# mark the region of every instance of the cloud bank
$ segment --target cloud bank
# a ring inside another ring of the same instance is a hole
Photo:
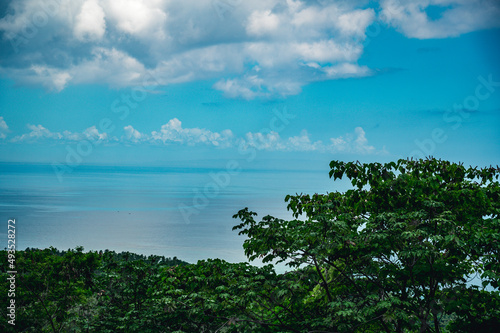
[[[234,0],[186,0],[182,1],[162,0],[13,0],[8,3],[0,17],[0,72],[21,84],[43,86],[50,90],[60,91],[69,85],[103,83],[119,88],[140,85],[145,77],[153,77],[161,85],[209,79],[215,82],[214,87],[228,97],[249,99],[270,96],[285,96],[299,93],[304,85],[316,81],[373,75],[373,70],[359,64],[367,28],[376,21],[386,24],[410,38],[442,38],[459,35],[467,32],[499,26],[500,6],[496,0],[383,0],[378,3],[363,1]],[[431,9],[437,9],[439,18],[429,14]]]
[[[68,143],[86,140],[97,143],[116,141],[118,140],[114,137],[109,137],[107,133],[100,133],[95,126],[90,127],[79,133],[67,131],[67,130],[61,133],[57,132],[53,132],[41,125],[34,125],[28,124],[27,126],[31,131],[28,133],[17,136],[11,139],[11,142],[25,143],[48,142],[55,142]]]
[[[227,129],[217,133],[204,128],[184,128],[180,119],[172,118],[157,131],[149,133],[143,133],[136,129],[132,125],[128,125],[123,128],[123,135],[119,138],[104,132],[99,132],[96,126],[89,127],[80,133],[67,131],[59,132],[53,132],[41,125],[27,125],[31,132],[16,136],[9,141],[16,143],[37,143],[41,142],[48,143],[72,144],[86,140],[96,144],[109,144],[140,145],[144,144],[155,145],[168,145],[205,146],[222,149],[227,148],[236,148],[243,151],[251,149],[269,151],[302,152],[312,151],[324,153],[382,154],[385,150],[378,150],[373,146],[368,144],[365,131],[360,127],[356,127],[353,133],[348,133],[342,136],[330,139],[325,143],[319,140],[313,141],[307,131],[303,130],[299,135],[286,138],[282,138],[279,133],[274,131],[264,132],[248,132],[242,137],[236,137],[231,130]],[[0,116],[0,130],[4,129],[1,124],[3,120]]]

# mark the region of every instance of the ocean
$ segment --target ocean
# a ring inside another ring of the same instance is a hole
[[[290,219],[292,215],[286,209],[284,199],[287,194],[304,193],[323,193],[336,190],[333,181],[328,178],[328,171],[251,170],[117,166],[79,166],[59,179],[51,165],[17,164],[0,164],[0,213],[5,225],[1,234],[7,248],[7,219],[16,219],[16,249],[55,247],[62,250],[83,246],[85,250],[101,250],[128,251],[148,255],[152,254],[173,257],[194,263],[201,259],[218,258],[233,262],[247,261],[242,246],[244,238],[231,228],[240,222],[231,217],[245,206],[258,213],[258,218],[268,215]]]

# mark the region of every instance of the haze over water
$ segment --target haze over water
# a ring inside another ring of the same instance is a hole
[[[50,165],[34,165],[2,164],[0,168],[0,205],[3,219],[17,218],[17,249],[29,247],[43,248],[53,246],[61,250],[83,245],[86,250],[104,250],[129,251],[148,255],[153,254],[179,258],[191,262],[207,258],[219,258],[236,262],[245,260],[242,247],[244,238],[230,229],[240,221],[231,217],[239,210],[246,207],[257,212],[260,218],[268,214],[285,218],[291,218],[284,201],[285,194],[325,192],[333,190],[333,181],[329,180],[327,172],[266,171],[244,170],[230,176],[223,170],[187,168],[106,167],[88,166],[79,167],[59,181]],[[217,187],[214,177],[220,181]]]

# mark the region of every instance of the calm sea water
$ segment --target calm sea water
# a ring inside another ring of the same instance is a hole
[[[148,255],[153,254],[179,258],[191,262],[207,258],[219,258],[234,262],[246,261],[242,246],[244,238],[230,229],[240,221],[231,218],[238,210],[247,207],[259,213],[259,218],[268,214],[284,218],[291,218],[284,201],[285,194],[325,192],[335,190],[327,172],[265,171],[242,171],[231,175],[225,170],[203,169],[80,166],[59,181],[50,165],[26,165],[0,164],[0,210],[2,219],[6,225],[9,218],[16,218],[16,240],[17,250],[29,247],[43,248],[53,246],[61,250],[81,246],[88,250],[108,249],[118,251],[129,251]],[[6,226],[0,233],[7,247]]]

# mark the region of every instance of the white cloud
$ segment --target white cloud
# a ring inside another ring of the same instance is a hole
[[[220,147],[226,147],[232,145],[233,134],[231,130],[225,130],[219,133],[210,131],[210,130],[198,128],[183,128],[180,119],[174,118],[162,126],[160,132],[154,131],[151,134],[151,141],[160,141],[166,144],[171,143],[177,143],[190,145],[201,144],[205,144]]]
[[[5,139],[9,130],[8,126],[2,116],[0,116],[0,139]]]
[[[346,34],[350,34],[360,36],[364,36],[365,31],[368,26],[373,22],[375,15],[374,10],[356,10],[339,15],[336,25],[342,33]]]
[[[295,44],[293,44],[293,50],[297,57],[305,62],[312,61],[327,63],[332,63],[342,61],[347,61],[356,60],[362,53],[362,45],[355,45],[348,43],[339,44],[330,39],[331,40],[323,40],[316,42],[306,42]]]
[[[52,91],[61,92],[69,83],[82,84],[88,84],[102,82],[109,84],[112,87],[126,87],[130,85],[142,86],[145,78],[152,83],[150,72],[148,72],[143,64],[126,53],[113,48],[109,49],[101,47],[95,47],[90,52],[92,57],[76,65],[69,66],[63,70],[53,66],[43,65],[33,65],[28,70],[18,69],[14,69],[10,72],[23,82],[32,85],[41,85]]]
[[[121,139],[122,142],[127,143],[141,143],[139,142],[154,144],[162,143],[165,144],[183,144],[191,146],[200,144],[225,148],[232,146],[234,137],[232,131],[227,129],[220,132],[213,132],[209,130],[201,128],[183,128],[182,123],[179,119],[173,118],[167,123],[161,126],[160,131],[152,131],[150,134],[142,133],[130,125],[124,127],[124,134]]]
[[[235,98],[240,97],[248,100],[260,96],[267,95],[267,93],[262,90],[262,86],[263,80],[258,77],[259,76],[249,76],[249,77],[234,79],[221,80],[214,84],[214,88],[218,90],[223,91],[227,97]]]
[[[122,140],[130,141],[131,142],[136,143],[140,141],[146,137],[146,136],[135,129],[130,125],[124,127],[125,134]]]
[[[500,5],[498,1],[494,0],[383,0],[381,3],[382,10],[380,16],[384,20],[409,37],[422,39],[454,37],[466,33],[478,30],[496,27],[500,27]],[[443,11],[440,18],[435,19],[431,19],[425,10],[432,6],[440,7]]]
[[[365,134],[364,130],[360,127],[355,127],[354,135],[350,133],[340,137],[330,139],[330,144],[327,148],[329,151],[336,152],[357,153],[360,154],[370,154],[376,152],[375,147],[368,145],[368,141]]]
[[[126,53],[113,48],[109,49],[101,47],[96,47],[91,51],[92,58],[83,62],[77,66],[73,66],[68,70],[76,83],[106,82],[114,87],[120,87],[140,84],[146,73],[145,66],[140,62]]]
[[[343,136],[332,138],[325,144],[321,140],[313,141],[307,131],[303,130],[299,135],[286,138],[282,138],[279,133],[272,131],[266,133],[258,132],[254,133],[250,132],[246,133],[244,137],[236,138],[231,130],[227,129],[217,132],[202,128],[183,128],[181,120],[174,118],[162,125],[160,131],[153,131],[149,134],[140,132],[131,125],[123,127],[124,134],[119,141],[116,137],[110,137],[108,133],[100,133],[95,126],[90,127],[81,132],[64,131],[60,133],[51,131],[41,125],[27,125],[31,132],[14,137],[11,141],[16,142],[34,143],[45,140],[62,143],[72,143],[85,140],[102,143],[119,142],[126,144],[175,144],[191,146],[200,145],[222,148],[231,148],[253,149],[271,151],[285,151],[290,152],[303,151],[314,151],[324,153],[376,154],[385,153],[368,144],[365,131],[360,127],[356,127],[353,133],[348,133]],[[0,134],[5,133],[9,129],[0,116]]]
[[[74,28],[74,33],[76,38],[80,40],[98,40],[102,39],[105,33],[106,28],[105,19],[105,14],[102,7],[99,4],[97,0],[86,0],[83,4],[79,13],[76,17],[76,22]]]
[[[284,139],[277,132],[273,131],[265,133],[258,132],[254,133],[250,132],[246,133],[243,138],[236,138],[230,129],[223,130],[219,133],[205,129],[197,128],[183,128],[182,123],[179,119],[173,118],[167,123],[161,126],[161,131],[154,131],[149,135],[138,131],[130,125],[124,128],[125,134],[122,138],[122,142],[127,143],[137,143],[141,142],[171,144],[182,144],[192,146],[201,144],[224,148],[237,147],[244,149],[248,149],[253,148],[258,150],[275,151],[311,151],[337,153],[374,154],[382,153],[384,151],[377,151],[374,146],[369,145],[364,130],[360,127],[355,128],[354,133],[349,133],[343,136],[336,138],[331,138],[329,144],[325,144],[321,141],[312,141],[307,131],[303,130],[298,136],[294,136]]]
[[[84,137],[89,140],[94,141],[104,141],[108,140],[108,134],[106,133],[99,133],[99,132],[96,127],[97,126],[93,126],[88,128],[83,132]]]
[[[280,23],[280,20],[276,14],[271,13],[271,10],[266,10],[264,11],[256,11],[250,14],[246,28],[247,33],[252,36],[262,36],[268,34],[272,34],[278,27]]]
[[[333,153],[366,154],[380,154],[384,151],[377,151],[374,146],[369,145],[364,130],[360,127],[356,127],[353,133],[347,133],[346,135],[335,138],[330,138],[329,144],[325,144],[321,141],[312,141],[307,131],[303,130],[300,135],[291,137],[287,139],[282,139],[278,133],[274,132],[266,133],[247,133],[244,139],[240,141],[241,147],[246,149],[250,148],[254,148],[258,150],[279,151],[313,151]]]
[[[83,0],[65,1],[27,0],[24,1],[11,1],[8,6],[13,10],[9,14],[0,19],[0,29],[9,33],[16,34],[29,39],[35,37],[31,35],[38,35],[38,28],[45,28],[55,24],[57,25],[62,24],[70,27],[75,22],[74,17],[78,14]]]
[[[206,145],[224,148],[237,147],[244,149],[248,149],[253,148],[258,150],[275,151],[311,151],[337,153],[376,154],[381,153],[368,143],[364,130],[360,127],[355,128],[354,133],[349,133],[343,136],[336,138],[331,138],[329,144],[325,144],[321,141],[312,141],[308,132],[304,129],[299,135],[286,138],[282,138],[279,133],[272,131],[266,133],[258,132],[254,133],[250,132],[246,133],[243,138],[236,138],[233,134],[231,130],[227,129],[220,132],[213,132],[207,129],[195,128],[183,128],[182,123],[179,119],[173,118],[167,123],[161,126],[161,131],[154,131],[149,134],[142,133],[135,129],[130,125],[124,127],[125,134],[122,138],[122,142],[127,143],[150,143],[177,144],[193,146],[196,145]]]
[[[327,75],[328,77],[333,78],[341,78],[358,77],[367,76],[371,75],[372,71],[368,67],[364,66],[360,66],[356,64],[344,63],[339,65],[333,66],[326,66],[322,69]]]
[[[272,150],[270,151],[279,150],[285,150],[286,146],[284,145],[280,136],[277,132],[272,131],[268,133],[252,133],[250,132],[246,134],[241,146],[245,148],[255,148],[259,150]]]
[[[66,130],[61,133],[57,132],[53,132],[41,125],[34,125],[28,124],[27,127],[32,131],[15,137],[10,141],[15,142],[21,142],[32,143],[42,141],[51,141],[63,143],[75,142],[85,140],[93,142],[103,142],[116,141],[116,138],[109,138],[108,133],[99,133],[95,125],[86,129],[82,133],[68,131]]]
[[[347,63],[356,64],[363,51],[362,43],[367,25],[374,20],[373,8],[363,9],[352,3],[303,2],[286,0],[239,2],[226,8],[222,18],[212,0],[187,0],[180,2],[168,0],[76,0],[52,7],[42,0],[28,0],[21,2],[11,1],[12,13],[0,19],[0,33],[4,33],[5,39],[0,46],[7,50],[7,56],[0,66],[0,70],[20,83],[42,85],[51,90],[60,91],[70,84],[105,83],[115,87],[136,86],[150,72],[161,85],[215,78],[215,87],[231,97],[253,98],[280,95],[284,96],[300,92],[302,86],[314,81],[337,78],[320,69]],[[33,30],[33,34],[25,38],[23,34],[33,15],[45,15],[46,19],[40,27]],[[314,61],[320,68],[303,65]],[[263,69],[255,74],[255,67]],[[23,57],[17,56],[21,50]]]
[[[418,38],[441,38],[499,26],[500,4],[495,0],[381,0],[380,4],[364,1],[316,1],[264,0],[227,2],[222,13],[213,0],[88,0],[56,1],[34,0],[16,1],[10,0],[8,13],[0,21],[2,60],[0,71],[21,84],[43,85],[50,90],[59,91],[71,84],[104,83],[116,87],[134,87],[150,72],[163,85],[207,79],[215,81],[214,89],[219,89],[229,97],[246,99],[279,95],[283,96],[300,93],[302,86],[315,81],[372,75],[373,71],[357,63],[361,56],[367,27],[378,17],[408,36]],[[425,13],[429,6],[444,6],[442,17],[433,20]]]
[[[59,140],[63,138],[61,134],[56,132],[56,133],[52,132],[41,125],[34,125],[28,124],[27,126],[31,131],[30,133],[24,134],[20,136],[17,136],[12,139],[12,142],[33,142],[38,141],[44,139],[48,139]]]
[[[25,80],[31,83],[37,84],[41,84],[50,90],[60,91],[64,89],[70,80],[72,76],[68,71],[41,65],[33,65],[29,70],[23,73]]]
[[[112,0],[106,0],[104,5],[107,10],[111,22],[121,31],[136,37],[143,39],[155,39],[155,42],[160,42],[167,37],[166,31],[164,26],[168,16],[165,6],[166,1],[156,0],[124,0],[120,1]]]
[[[332,34],[341,39],[347,37],[364,37],[366,27],[372,23],[375,17],[375,12],[372,8],[360,9],[354,8],[356,2],[352,2],[353,7],[346,7],[346,5],[339,2],[332,2],[326,5],[322,6],[311,5],[307,6],[303,5],[296,7],[290,5],[290,21],[297,29],[297,33],[304,33],[315,37],[329,35],[328,31],[336,30],[337,34]]]
[[[290,137],[287,141],[287,146],[288,150],[299,151],[312,151],[323,150],[323,145],[322,141],[311,142],[311,140],[307,131],[303,130],[299,136]]]

